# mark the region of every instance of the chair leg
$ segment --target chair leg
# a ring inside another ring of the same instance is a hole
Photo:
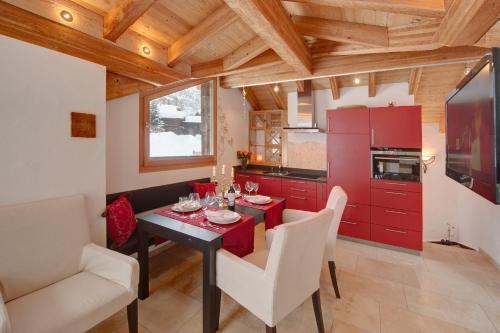
[[[331,278],[333,287],[335,291],[336,297],[337,298],[341,298],[340,295],[339,289],[336,276],[336,266],[334,261],[328,261],[328,264]]]
[[[319,288],[318,290],[313,293],[312,296],[313,306],[315,314],[318,331],[320,333],[324,333],[324,325],[321,307],[320,294]]]
[[[266,325],[266,333],[277,333],[277,331],[276,326],[272,327]]]
[[[127,315],[128,323],[129,333],[138,333],[138,301],[136,298],[134,301],[130,303],[127,307]]]

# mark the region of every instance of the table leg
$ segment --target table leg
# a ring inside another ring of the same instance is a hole
[[[144,228],[140,220],[137,227],[138,235],[138,258],[140,269],[139,282],[139,286],[138,293],[139,299],[143,300],[149,297],[149,250],[148,252],[149,244],[148,234]]]
[[[217,294],[216,287],[216,252],[214,248],[209,248],[204,251],[203,256],[203,333],[211,333],[216,332],[218,325],[215,320],[219,317],[216,314],[217,303],[216,298]]]

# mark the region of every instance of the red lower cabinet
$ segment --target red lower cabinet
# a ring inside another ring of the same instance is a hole
[[[358,238],[368,240],[370,240],[370,224],[368,223],[351,221],[341,220],[339,227],[338,233],[345,236]]]
[[[321,184],[315,182],[302,180],[292,179],[283,179],[282,184],[282,193],[286,200],[286,208],[310,211],[317,211],[317,197],[318,191],[317,186]]]
[[[371,240],[377,242],[421,251],[422,249],[422,233],[418,231],[414,231],[393,227],[382,226],[371,224]]]
[[[285,194],[286,204],[286,208],[291,209],[303,210],[308,211],[316,211],[316,198],[314,197],[309,197],[301,195],[293,194],[287,194],[286,196]]]
[[[371,200],[372,206],[384,207],[405,210],[420,212],[422,211],[422,194],[415,192],[408,192],[392,190],[382,189],[377,189],[371,188]]]
[[[370,221],[370,206],[366,205],[353,204],[353,203],[348,202],[344,210],[342,218],[344,220],[351,221],[355,221],[369,223]]]
[[[259,186],[258,193],[264,195],[270,196],[281,197],[282,195],[282,179],[277,177],[255,176],[255,180],[254,181],[259,184]]]
[[[236,173],[234,179],[235,183],[239,184],[241,188],[242,192],[246,191],[245,188],[245,183],[248,181],[255,181],[255,176],[253,175],[246,174],[240,173]]]
[[[391,227],[400,228],[416,231],[422,231],[422,215],[420,212],[416,212],[400,210],[395,209],[372,206],[371,209],[371,223],[374,224]]]

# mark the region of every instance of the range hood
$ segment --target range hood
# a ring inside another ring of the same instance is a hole
[[[297,92],[297,99],[296,104],[288,102],[288,118],[289,124],[282,129],[291,132],[300,132],[315,133],[322,132],[317,126],[315,114],[315,110],[314,99],[311,80],[304,80],[304,88],[302,92]]]

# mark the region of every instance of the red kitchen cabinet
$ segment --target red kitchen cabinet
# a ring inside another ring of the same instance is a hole
[[[341,235],[358,238],[361,239],[370,240],[370,234],[371,236],[370,227],[370,223],[357,222],[353,221],[341,220],[339,227],[338,233]]]
[[[368,134],[370,129],[369,122],[369,108],[357,108],[355,109],[336,109],[327,111],[327,133],[348,134]]]
[[[363,222],[368,223],[370,222],[370,206],[366,205],[353,204],[349,202],[348,201],[345,208],[343,213],[342,220],[353,221]]]
[[[317,211],[317,183],[315,182],[296,179],[283,179],[282,186],[282,193],[286,200],[286,207],[290,209],[294,209],[310,211]]]
[[[327,184],[325,183],[317,183],[316,186],[317,186],[316,191],[317,191],[316,198],[316,210],[319,211],[325,208],[326,208],[327,201],[328,199],[329,193],[327,190]]]
[[[248,181],[255,181],[255,176],[253,175],[246,174],[237,172],[236,174],[235,172],[234,182],[240,185],[241,189],[242,192],[246,192],[245,187],[245,183]]]
[[[399,228],[406,229],[414,231],[422,231],[422,216],[420,212],[408,211],[390,208],[386,208],[382,207],[372,206],[371,209],[371,223],[383,226]]]
[[[286,208],[291,209],[303,210],[308,211],[316,211],[316,198],[314,197],[308,197],[303,195],[293,194],[285,194],[284,199],[285,197],[286,203]]]
[[[422,184],[418,182],[397,181],[391,180],[375,179],[371,179],[371,187],[374,188],[385,189],[390,190],[410,192],[414,192],[421,193],[422,191]]]
[[[347,194],[349,203],[370,205],[370,146],[369,135],[365,134],[328,134],[327,143],[327,171],[328,193],[335,185],[340,185]]]
[[[270,196],[281,197],[282,195],[282,179],[277,177],[257,176],[255,176],[254,181],[259,184],[258,194],[260,194]]]
[[[373,147],[406,148],[422,148],[421,106],[401,106],[399,107],[390,107],[370,108],[369,112],[370,117],[371,145]]]
[[[371,201],[373,206],[398,209],[400,210],[409,211],[422,212],[422,197],[421,193],[400,191],[381,189],[377,189],[371,188]]]
[[[422,232],[409,230],[392,227],[381,226],[373,224],[371,224],[371,240],[382,243],[396,246],[408,248],[421,251],[422,249]]]

